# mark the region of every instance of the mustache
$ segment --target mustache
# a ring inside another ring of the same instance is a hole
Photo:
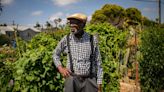
[[[78,29],[74,27],[71,27],[71,32],[74,32],[72,33],[77,32]]]
[[[71,32],[75,33],[75,34],[79,32],[77,31],[81,28],[76,24],[70,24],[70,26]]]
[[[78,28],[80,27],[76,24],[70,24],[70,27],[74,27]]]

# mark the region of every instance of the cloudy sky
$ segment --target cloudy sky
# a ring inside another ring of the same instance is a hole
[[[93,14],[95,10],[99,9],[105,4],[116,4],[121,6],[125,8],[134,7],[138,8],[142,13],[142,14],[150,19],[155,20],[156,17],[157,19],[158,13],[158,3],[156,2],[140,2],[143,0],[2,0],[3,10],[2,14],[0,16],[0,23],[3,23],[12,24],[13,19],[14,20],[16,24],[32,26],[36,24],[36,22],[38,22],[42,24],[45,24],[46,21],[49,21],[53,23],[53,20],[56,18],[61,18],[63,19],[63,23],[65,23],[66,19],[67,16],[73,13],[81,12],[89,16],[89,20],[92,14]],[[162,22],[164,22],[164,4],[162,4]],[[147,0],[150,1],[158,1],[156,0]],[[161,0],[162,2],[164,1],[162,0]]]

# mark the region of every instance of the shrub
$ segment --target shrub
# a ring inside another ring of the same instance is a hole
[[[54,34],[50,33],[52,34],[40,33],[42,34],[37,35],[28,43],[26,52],[22,54],[23,56],[16,61],[15,64],[14,68],[16,72],[15,71],[13,75],[14,77],[14,84],[13,91],[23,91],[28,92],[26,91],[37,92],[61,92],[63,89],[63,82],[62,77],[57,70],[52,60],[52,54],[53,50],[57,44],[59,40],[66,33],[61,31],[59,32],[55,32]]]
[[[164,89],[164,29],[154,28],[151,27],[143,31],[143,33],[141,35],[141,41],[140,50],[142,54],[142,57],[140,62],[140,75],[141,87],[144,92],[156,92],[162,89]]]
[[[106,92],[118,92],[119,90],[120,85],[119,84],[120,75],[119,68],[119,52],[120,50],[125,48],[126,42],[126,36],[127,32],[125,31],[118,30],[118,29],[108,23],[102,23],[100,24],[93,24],[89,25],[86,27],[86,31],[92,34],[98,34],[99,36],[99,46],[102,58],[102,65],[104,70],[103,87],[103,91]]]
[[[9,37],[3,34],[0,34],[0,46],[1,46],[5,44],[9,45],[10,43],[10,41]]]

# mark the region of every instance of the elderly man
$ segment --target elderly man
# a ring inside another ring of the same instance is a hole
[[[87,16],[83,14],[77,13],[67,17],[68,23],[70,26],[70,30],[71,30],[70,34],[67,35],[63,37],[61,41],[58,44],[56,48],[53,53],[53,58],[55,65],[59,71],[63,76],[65,78],[64,91],[65,92],[101,92],[101,87],[103,75],[103,70],[101,66],[101,58],[97,40],[95,36],[90,35],[84,31],[84,28],[87,20]],[[67,53],[67,63],[66,68],[62,66],[61,62],[60,61],[60,56],[62,52]]]

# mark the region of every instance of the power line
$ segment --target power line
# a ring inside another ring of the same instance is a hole
[[[2,1],[0,0],[0,12],[2,12]]]
[[[2,6],[3,8],[2,1],[2,0],[0,0],[0,13],[3,11]]]
[[[157,0],[133,0],[133,1],[146,2],[150,2],[155,3],[159,1]],[[161,4],[164,4],[164,2],[161,2]]]

